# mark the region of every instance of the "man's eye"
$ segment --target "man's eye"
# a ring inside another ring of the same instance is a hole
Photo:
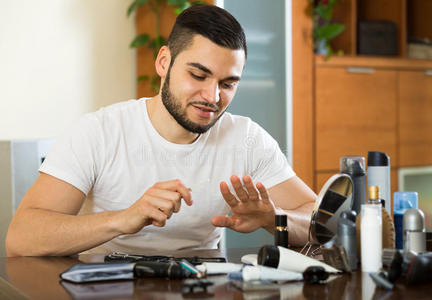
[[[190,73],[191,76],[196,79],[201,81],[205,80],[206,77],[202,76],[199,76],[193,73]]]
[[[230,89],[234,88],[235,84],[236,83],[222,83],[222,87],[226,89]]]

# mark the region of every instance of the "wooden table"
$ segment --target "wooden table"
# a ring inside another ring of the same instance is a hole
[[[73,284],[59,280],[59,274],[75,264],[85,262],[103,262],[103,255],[92,255],[88,254],[71,257],[34,257],[0,258],[0,299],[121,299],[181,299],[190,298],[201,299],[205,298],[228,299],[377,299],[432,299],[432,285],[428,284],[413,286],[405,286],[402,281],[396,285],[393,291],[389,292],[375,286],[368,276],[362,276],[361,272],[336,276],[329,282],[325,284],[307,284],[303,282],[288,283],[275,290],[244,292],[235,287],[227,280],[226,276],[209,276],[208,279],[214,282],[214,286],[209,287],[207,293],[200,290],[193,294],[182,291],[182,281],[149,278],[125,281],[104,282],[87,284]],[[229,249],[225,252],[214,250],[207,250],[180,252],[175,253],[175,256],[191,256],[196,255],[204,257],[224,256],[231,262],[239,262],[242,255],[252,253],[257,253],[257,249]],[[170,253],[158,253],[166,256]]]

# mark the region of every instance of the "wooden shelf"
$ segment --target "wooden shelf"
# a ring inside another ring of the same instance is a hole
[[[338,67],[349,66],[360,67],[389,68],[393,69],[395,68],[409,70],[419,70],[432,69],[432,60],[413,59],[396,57],[386,57],[364,56],[333,56],[326,61],[324,56],[320,55],[315,55],[315,65],[318,67]]]
[[[344,32],[330,42],[335,51],[341,50],[348,55],[356,55],[358,52],[358,30],[359,22],[368,21],[389,21],[396,25],[397,52],[400,58],[408,57],[407,48],[409,38],[410,39],[422,40],[427,39],[432,40],[432,0],[347,0],[340,1],[334,12],[333,19],[335,21],[344,24],[346,28]]]

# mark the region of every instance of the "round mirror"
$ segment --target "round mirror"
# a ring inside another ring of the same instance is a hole
[[[335,174],[326,181],[318,195],[312,215],[309,230],[308,244],[302,249],[305,249],[307,245],[311,245],[313,241],[315,241],[322,245],[330,241],[337,233],[337,227],[340,214],[344,211],[352,209],[353,195],[353,184],[349,175],[343,174]]]

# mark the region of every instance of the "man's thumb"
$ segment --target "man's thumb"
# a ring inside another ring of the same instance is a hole
[[[231,228],[234,224],[232,217],[218,216],[212,218],[212,224],[217,227],[226,227]]]

